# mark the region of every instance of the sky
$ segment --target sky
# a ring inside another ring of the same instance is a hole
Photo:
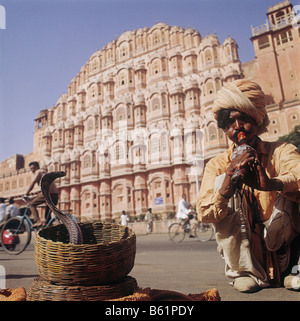
[[[163,22],[171,26],[177,25],[186,29],[190,27],[199,31],[202,37],[215,32],[221,44],[229,35],[238,42],[240,62],[245,62],[255,59],[253,46],[250,40],[251,34],[251,25],[256,26],[265,24],[267,9],[281,0],[0,0],[0,9],[5,7],[6,29],[0,29],[0,162],[16,154],[27,154],[33,151],[34,120],[42,109],[55,106],[58,99],[62,94],[67,92],[68,85],[86,63],[93,53],[127,31],[136,30],[143,27],[150,28],[158,22]]]

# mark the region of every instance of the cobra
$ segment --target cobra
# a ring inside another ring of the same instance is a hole
[[[53,172],[47,173],[42,177],[41,182],[41,190],[43,194],[47,204],[51,210],[57,217],[65,226],[69,234],[69,239],[70,243],[77,244],[83,244],[83,239],[81,230],[78,224],[67,214],[60,211],[54,204],[50,196],[50,186],[54,180],[60,177],[65,177],[66,173],[62,171],[60,172]]]

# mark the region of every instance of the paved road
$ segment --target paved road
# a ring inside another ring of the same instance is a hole
[[[130,275],[136,279],[140,287],[145,288],[172,290],[184,293],[199,293],[211,288],[218,288],[222,301],[300,301],[300,292],[288,291],[283,288],[271,289],[265,289],[253,294],[243,294],[236,291],[229,285],[229,281],[224,274],[224,262],[217,252],[217,246],[214,240],[205,243],[192,239],[185,239],[182,243],[176,244],[170,241],[167,234],[154,234],[150,235],[137,235],[137,251],[135,265]],[[31,244],[27,250],[18,256],[7,255],[0,246],[0,265],[4,266],[6,271],[6,287],[10,287],[14,288],[22,286],[27,289],[33,280],[37,275],[33,255],[33,245]]]

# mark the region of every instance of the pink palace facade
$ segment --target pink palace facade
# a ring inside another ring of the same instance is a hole
[[[41,111],[35,119],[34,140],[34,151],[27,155],[14,155],[0,164],[0,197],[15,196],[17,203],[32,178],[27,166],[30,161],[36,160],[49,171],[64,171],[68,174],[57,182],[60,192],[59,208],[72,211],[80,219],[94,219],[109,220],[118,218],[123,209],[132,217],[145,213],[150,206],[155,213],[166,217],[175,212],[181,195],[186,193],[191,204],[195,204],[205,164],[212,157],[226,149],[229,143],[222,130],[218,129],[211,112],[215,95],[224,83],[246,77],[260,83],[268,96],[268,109],[271,122],[268,133],[263,138],[274,140],[292,130],[299,123],[300,111],[299,95],[300,79],[299,53],[300,32],[287,17],[294,17],[290,1],[284,1],[270,8],[267,15],[269,19],[264,27],[252,28],[252,40],[256,56],[254,60],[243,64],[239,60],[237,43],[230,36],[221,43],[215,34],[202,37],[198,31],[190,28],[186,29],[157,22],[153,27],[126,32],[93,54],[70,82],[66,93],[59,97],[55,106]]]

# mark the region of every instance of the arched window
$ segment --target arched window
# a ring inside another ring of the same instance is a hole
[[[166,94],[162,94],[162,108],[165,109],[167,108],[167,98]]]
[[[209,140],[216,140],[217,138],[217,134],[216,127],[213,125],[212,124],[209,128],[208,133],[209,131]]]
[[[151,66],[151,75],[154,76],[160,73],[161,73],[161,63],[159,59],[157,58],[156,58],[152,61]]]
[[[215,47],[214,45],[213,50],[214,60],[217,61],[218,61],[218,53],[216,45]]]
[[[226,54],[229,58],[231,55],[230,47],[228,44],[226,47]]]
[[[126,120],[125,113],[125,109],[123,105],[119,105],[118,109],[117,107],[116,116],[116,120],[118,121],[122,121]]]
[[[212,63],[212,55],[211,50],[206,50],[205,53],[205,64],[208,65]]]
[[[90,73],[93,73],[97,71],[99,67],[99,64],[98,59],[99,58],[95,57],[90,61],[89,68]]]
[[[160,147],[159,136],[157,135],[152,135],[151,138],[151,155],[156,154],[160,152]]]
[[[154,97],[154,99],[153,97],[151,103],[152,107],[152,111],[156,111],[156,110],[160,109],[160,102],[158,97]]]
[[[121,87],[127,84],[127,82],[126,71],[124,70],[120,72],[119,75],[119,86]]]
[[[88,90],[88,96],[89,100],[93,100],[93,99],[97,98],[97,86],[98,85],[94,84],[90,86]]]
[[[162,58],[161,65],[163,74],[164,73],[168,72],[167,71],[167,59],[166,58]]]
[[[210,82],[212,81],[208,82],[206,88],[207,86],[207,95],[212,95],[214,92],[214,86],[212,82]]]
[[[153,46],[156,46],[160,44],[161,42],[161,37],[160,32],[161,31],[157,30],[153,32],[153,38],[152,36]]]
[[[53,136],[53,142],[55,146],[58,142],[58,134],[56,131]]]
[[[97,58],[94,58],[92,61],[92,70],[94,71],[98,69],[98,62]]]
[[[138,37],[137,35],[136,41],[137,45],[137,49],[142,46],[142,39],[140,35]]]
[[[62,117],[62,109],[60,104],[57,110],[57,118],[59,121]]]
[[[122,160],[124,157],[124,150],[120,143],[118,143],[116,144],[115,153],[115,159],[118,160]]]
[[[83,166],[84,169],[92,167],[91,166],[91,159],[89,155],[87,155],[84,157]]]
[[[168,132],[165,132],[161,133],[161,148],[162,154],[169,155],[169,149],[170,137]]]
[[[93,120],[91,119],[90,118],[87,122],[87,131],[89,131],[93,130]]]
[[[124,44],[125,45],[121,46],[120,51],[120,59],[124,59],[124,58],[128,57],[128,49],[126,45]]]

